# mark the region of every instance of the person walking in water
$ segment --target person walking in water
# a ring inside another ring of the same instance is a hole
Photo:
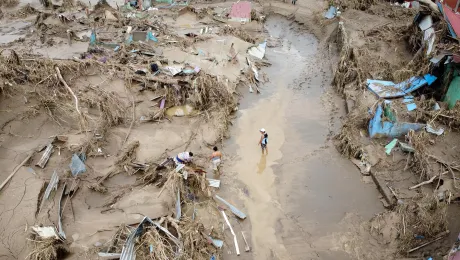
[[[177,165],[182,164],[186,164],[191,162],[193,158],[193,153],[191,152],[183,152],[181,153],[180,153],[173,159],[176,164]]]
[[[210,158],[212,163],[212,168],[215,174],[218,173],[219,173],[219,168],[222,158],[222,153],[217,149],[219,148],[215,147],[213,148],[213,152]]]
[[[267,155],[268,153],[268,146],[267,148],[268,142],[268,134],[267,134],[265,129],[263,128],[262,128],[259,130],[261,134],[260,140],[258,144],[261,145],[262,151],[262,155],[264,152],[265,151]]]

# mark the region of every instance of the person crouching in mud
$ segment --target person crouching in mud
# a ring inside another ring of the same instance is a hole
[[[260,131],[261,135],[260,140],[258,144],[261,145],[262,151],[262,155],[264,152],[265,151],[267,155],[268,153],[268,134],[267,134],[265,129],[263,127]]]
[[[219,170],[222,158],[222,153],[217,149],[219,148],[215,147],[213,148],[213,152],[210,158],[212,163],[212,168],[214,172],[214,174],[219,173],[220,173]]]
[[[180,153],[173,159],[177,167],[180,164],[186,164],[191,162],[193,158],[193,153],[191,152],[184,152]]]

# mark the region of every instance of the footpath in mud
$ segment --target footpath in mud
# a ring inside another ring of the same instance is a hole
[[[456,259],[457,215],[457,156],[455,149],[459,141],[456,85],[458,74],[454,28],[441,7],[426,1],[402,5],[370,1],[298,2],[295,6],[281,1],[264,2],[162,1],[102,1],[43,0],[35,2],[9,0],[0,4],[0,52],[1,102],[0,164],[4,170],[0,175],[0,259],[358,259],[400,259],[411,258]],[[259,128],[265,128],[269,136],[268,154],[260,154]],[[212,168],[211,156],[214,146],[224,154],[218,172]]]

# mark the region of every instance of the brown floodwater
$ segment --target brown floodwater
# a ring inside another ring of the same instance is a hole
[[[277,47],[267,48],[266,57],[273,65],[261,70],[268,75],[270,81],[261,85],[261,95],[246,94],[240,103],[237,120],[231,131],[231,137],[226,145],[227,161],[228,166],[222,178],[231,187],[223,187],[222,192],[248,214],[248,220],[240,221],[233,220],[238,229],[250,231],[252,249],[251,253],[243,253],[238,259],[354,259],[345,248],[348,240],[344,232],[357,226],[356,222],[369,220],[373,215],[383,210],[378,198],[379,194],[374,185],[362,183],[361,174],[351,162],[340,155],[332,144],[332,139],[340,127],[340,118],[345,115],[343,100],[337,96],[331,86],[331,61],[316,38],[297,25],[281,17],[271,16],[264,26],[271,37],[278,38],[280,43]],[[262,155],[258,145],[260,128],[266,128],[268,135],[269,155]],[[231,259],[235,254],[231,243],[224,252],[225,259]],[[240,248],[244,248],[244,242],[240,242]]]

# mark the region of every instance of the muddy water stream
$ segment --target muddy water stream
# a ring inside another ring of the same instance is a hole
[[[347,253],[346,246],[348,239],[344,232],[356,226],[356,222],[367,220],[383,209],[378,199],[378,193],[373,184],[364,184],[360,174],[350,162],[338,154],[331,140],[340,125],[340,117],[344,115],[344,103],[331,88],[331,63],[323,53],[316,38],[302,30],[299,26],[281,17],[270,17],[265,26],[271,36],[280,39],[280,45],[274,48],[267,48],[266,56],[273,65],[263,70],[269,77],[270,81],[262,86],[262,95],[249,94],[241,101],[238,117],[225,151],[228,154],[226,172],[221,178],[232,187],[224,188],[223,193],[242,203],[240,205],[250,218],[237,227],[251,234],[252,254],[243,253],[239,259],[354,259]],[[258,144],[260,128],[265,128],[269,136],[268,140],[269,154],[264,157]],[[226,259],[234,257],[229,250]],[[233,248],[232,244],[226,248]]]

